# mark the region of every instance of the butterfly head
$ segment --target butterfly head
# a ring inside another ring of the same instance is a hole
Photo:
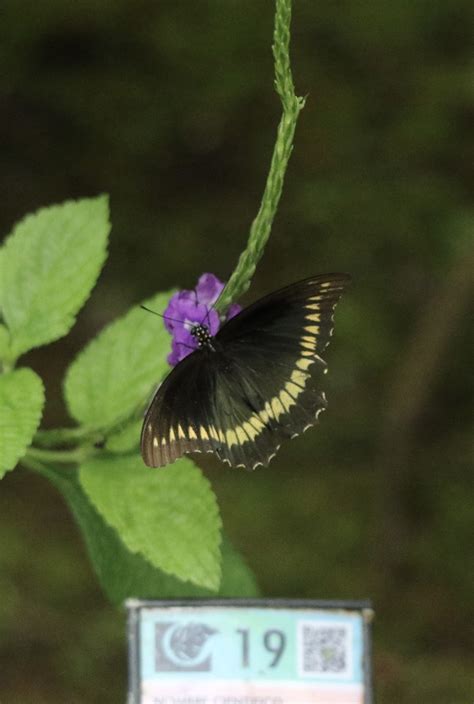
[[[207,326],[203,324],[196,324],[191,327],[190,330],[191,335],[196,339],[199,348],[206,347],[212,348],[212,336]]]

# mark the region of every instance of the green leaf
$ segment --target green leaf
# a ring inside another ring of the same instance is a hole
[[[10,351],[9,353],[10,338],[8,330],[5,326],[0,323],[0,363],[9,357]]]
[[[138,449],[140,440],[141,428],[143,421],[141,418],[140,420],[129,423],[113,434],[108,437],[105,446],[108,451],[119,454],[133,451]]]
[[[3,305],[2,304],[2,285],[1,283],[4,279],[4,265],[5,251],[5,247],[3,246],[1,247],[0,248],[0,317],[3,317],[2,312]]]
[[[218,596],[229,597],[258,596],[258,591],[254,577],[242,559],[225,538],[222,547],[222,582],[218,592],[207,590],[182,581],[159,570],[139,554],[130,552],[120,539],[116,531],[106,523],[85,494],[75,475],[71,474],[66,477],[58,477],[54,482],[66,499],[77,521],[83,535],[89,555],[103,589],[113,603],[122,604],[124,600],[131,597],[142,598],[165,598]]]
[[[42,382],[38,375],[30,369],[24,368],[0,375],[0,478],[9,470],[13,469],[30,444],[40,421],[44,400],[44,391]]]
[[[254,575],[240,554],[234,548],[227,538],[224,535],[222,547],[222,579],[218,595],[225,597],[257,597],[261,595]]]
[[[116,530],[124,543],[131,552],[139,553],[156,567],[183,580],[216,591],[220,582],[220,533],[221,523],[215,496],[208,481],[189,459],[182,459],[166,469],[154,470],[145,467],[139,456],[94,459],[83,464],[80,468],[80,482],[87,495],[106,522]]]
[[[3,270],[0,295],[3,318],[11,334],[11,353],[13,359],[30,349],[51,342],[66,334],[72,326],[77,313],[88,297],[97,279],[106,256],[107,239],[110,228],[108,217],[108,202],[105,195],[97,198],[72,201],[42,209],[20,221],[6,240],[0,263]]]
[[[71,414],[76,420],[85,425],[100,428],[109,427],[130,416],[151,392],[169,368],[165,358],[165,352],[169,347],[171,339],[160,319],[136,306],[124,316],[111,324],[79,354],[68,370],[65,381],[65,396]],[[146,302],[147,307],[161,313],[173,292],[158,294]]]

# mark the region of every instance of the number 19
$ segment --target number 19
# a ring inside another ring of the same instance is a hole
[[[263,637],[263,645],[266,650],[274,656],[269,664],[269,667],[276,667],[284,652],[286,644],[286,636],[282,631],[275,629],[265,630]],[[249,667],[250,656],[249,635],[249,629],[237,629],[237,633],[241,634],[242,640],[242,667]]]

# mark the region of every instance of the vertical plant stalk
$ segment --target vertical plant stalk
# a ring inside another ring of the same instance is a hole
[[[238,298],[248,289],[252,277],[270,234],[282,191],[285,174],[293,146],[293,138],[299,113],[303,109],[305,100],[295,95],[289,54],[291,14],[291,0],[276,0],[275,20],[272,51],[273,50],[275,73],[275,88],[281,100],[283,112],[279,125],[270,167],[260,207],[251,227],[247,246],[240,256],[236,268],[229,279],[215,307],[219,313],[224,312],[232,302]]]

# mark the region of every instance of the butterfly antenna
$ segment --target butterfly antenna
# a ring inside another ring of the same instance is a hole
[[[210,332],[211,326],[210,317],[209,312],[210,312],[208,307],[206,305],[206,313],[207,325]]]
[[[141,308],[166,320],[168,320],[182,324],[184,322],[181,320],[175,319],[169,316],[166,316],[159,313],[150,309],[143,305],[140,305]]]
[[[211,308],[212,311],[213,305],[211,305],[210,309],[209,309],[206,304],[206,314],[207,326],[209,330],[211,329],[211,325],[209,313]],[[196,289],[192,289],[195,297],[195,302],[197,306],[199,304]],[[203,319],[200,324],[203,325]]]
[[[189,349],[195,352],[196,348],[189,345],[183,342],[176,342],[176,344],[184,346]]]
[[[207,315],[209,324],[210,326],[210,323],[209,314],[211,310],[215,310],[215,307],[220,297],[220,293],[215,302],[213,303],[208,307],[206,305],[207,311]],[[223,314],[217,314],[219,315],[219,319],[222,325],[224,318],[225,320],[225,315]]]

